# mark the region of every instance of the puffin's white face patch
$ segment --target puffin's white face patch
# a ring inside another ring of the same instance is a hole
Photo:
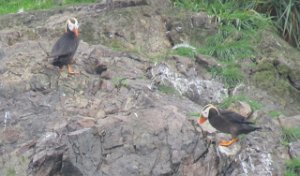
[[[78,22],[76,18],[72,18],[67,20],[67,25],[70,31],[74,31],[72,30],[77,29],[79,28],[79,26]]]
[[[209,110],[211,108],[208,107],[206,108],[204,108],[201,113],[203,117],[208,118]]]
[[[218,109],[216,107],[211,104],[209,104],[207,105],[203,108],[201,113],[203,117],[208,118],[209,114],[209,110],[212,108]]]

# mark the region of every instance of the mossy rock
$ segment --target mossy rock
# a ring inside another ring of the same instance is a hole
[[[275,68],[273,64],[270,60],[264,59],[257,65],[256,71],[263,71],[270,70],[274,70]]]
[[[287,78],[288,74],[293,71],[289,68],[289,67],[283,64],[274,64],[273,61],[264,60],[257,65],[257,69],[255,73],[253,74],[252,79],[256,86],[262,89],[267,90],[270,94],[275,96],[279,98],[281,104],[286,104],[294,100],[295,91],[289,82]]]
[[[282,76],[286,76],[290,73],[293,72],[289,67],[283,64],[279,64],[277,67],[278,73]]]

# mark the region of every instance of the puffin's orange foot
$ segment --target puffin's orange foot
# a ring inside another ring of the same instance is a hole
[[[75,75],[76,74],[73,70],[71,66],[71,65],[68,64],[67,67],[69,76],[70,75]]]
[[[222,141],[224,140],[220,141],[219,145],[227,147],[238,141],[238,138],[234,138],[229,141]]]

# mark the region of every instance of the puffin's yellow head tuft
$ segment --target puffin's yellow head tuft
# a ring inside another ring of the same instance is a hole
[[[217,107],[213,106],[215,105],[209,104],[205,106],[203,107],[205,108],[203,108],[201,113],[203,117],[204,116],[206,118],[208,118],[210,108],[211,109],[212,108],[217,110],[218,111]]]

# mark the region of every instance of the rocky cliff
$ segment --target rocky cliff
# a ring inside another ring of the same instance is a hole
[[[280,144],[281,138],[281,128],[279,123],[268,115],[269,110],[281,108],[279,99],[252,85],[246,85],[236,88],[234,93],[244,92],[264,104],[261,109],[252,114],[258,125],[265,129],[260,132],[255,132],[241,138],[240,142],[229,148],[220,147],[216,145],[220,138],[228,137],[199,126],[192,114],[199,113],[203,105],[210,102],[219,103],[230,94],[221,82],[212,80],[206,68],[216,64],[213,60],[200,56],[196,60],[174,55],[165,55],[175,44],[193,41],[201,42],[201,38],[214,32],[215,28],[204,13],[196,14],[173,9],[169,1],[123,1],[69,7],[58,9],[6,15],[0,17],[0,142],[0,175],[73,176],[170,175],[196,176],[203,175],[283,175],[284,161],[289,158],[288,149]],[[74,69],[81,74],[71,76],[50,65],[51,59],[47,59],[45,51],[49,51],[56,40],[63,33],[66,19],[71,16],[77,17],[80,24],[80,44],[75,57]],[[296,77],[289,76],[290,81],[297,87]],[[108,70],[100,74],[99,70],[104,64]],[[295,114],[295,108],[291,108],[290,114]],[[298,151],[299,145],[295,144],[294,150]],[[297,107],[295,103],[292,107]]]

